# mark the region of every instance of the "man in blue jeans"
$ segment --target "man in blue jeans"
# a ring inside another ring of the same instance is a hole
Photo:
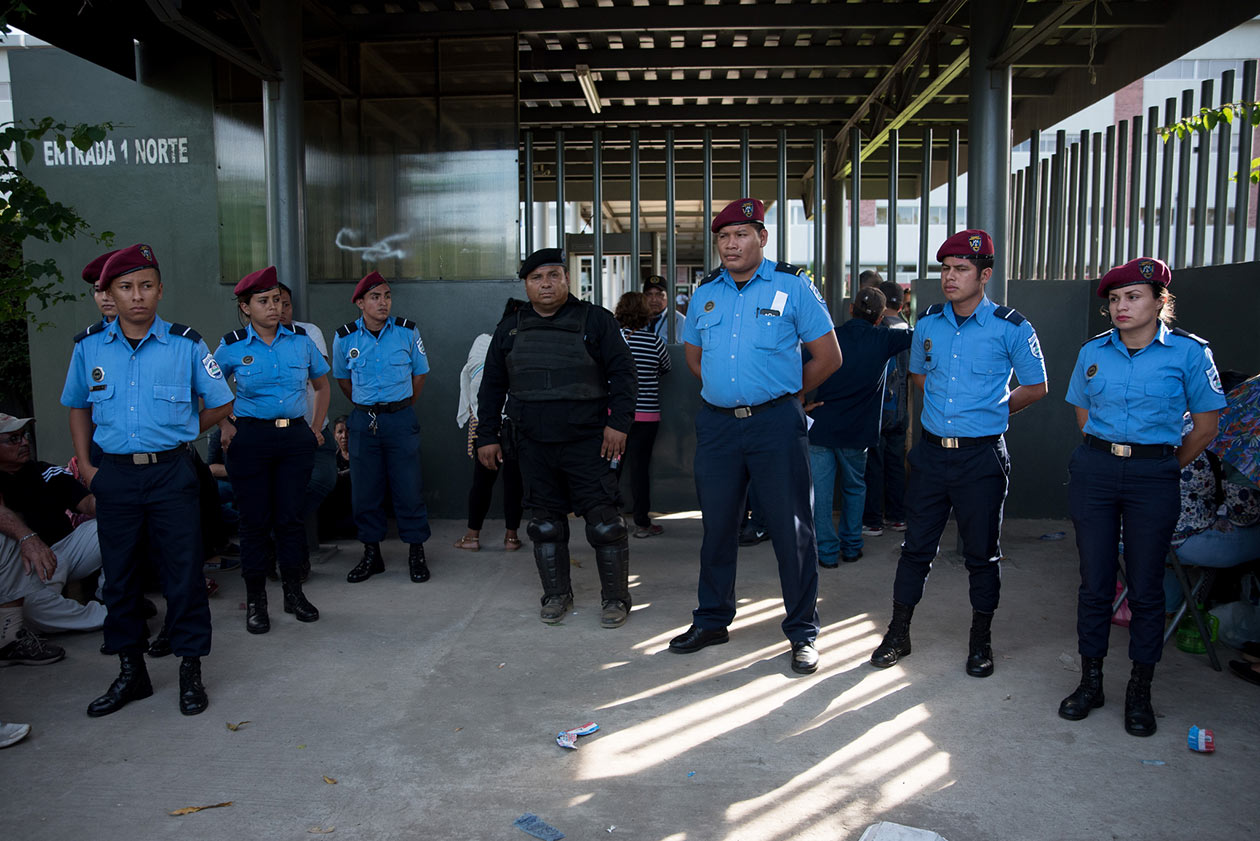
[[[815,421],[809,432],[809,448],[814,491],[814,521],[820,567],[836,568],[840,561],[855,562],[862,556],[862,520],[866,490],[864,474],[868,447],[878,447],[887,360],[910,347],[912,331],[877,326],[884,314],[887,299],[877,287],[860,288],[850,308],[851,318],[835,330],[845,364],[820,385],[812,402],[805,407]],[[832,524],[832,504],[837,468],[841,476],[842,505],[839,536]]]

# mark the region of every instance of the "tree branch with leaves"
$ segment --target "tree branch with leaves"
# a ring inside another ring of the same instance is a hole
[[[1250,102],[1240,101],[1213,108],[1203,107],[1198,114],[1191,115],[1157,130],[1165,143],[1175,136],[1179,141],[1185,141],[1196,133],[1208,135],[1222,123],[1232,125],[1235,120],[1239,120],[1241,130],[1245,131],[1260,125],[1260,102]],[[1249,180],[1253,184],[1260,184],[1260,156],[1250,160]],[[1230,180],[1237,181],[1239,175],[1236,171]]]

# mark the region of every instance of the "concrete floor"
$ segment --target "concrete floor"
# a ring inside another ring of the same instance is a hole
[[[511,822],[531,811],[573,839],[620,838],[647,841],[853,840],[879,819],[932,830],[949,840],[1249,838],[1260,820],[1254,777],[1260,762],[1259,690],[1170,645],[1155,678],[1159,734],[1139,740],[1122,731],[1126,631],[1115,629],[1107,677],[1108,704],[1080,723],[1057,718],[1057,703],[1079,680],[1064,655],[1074,656],[1075,553],[1068,523],[1016,521],[1006,527],[1003,606],[994,624],[998,672],[984,681],[963,674],[968,618],[965,570],[955,561],[939,560],[913,627],[914,654],[897,667],[879,672],[865,663],[887,620],[898,535],[869,539],[863,561],[821,574],[821,670],[806,678],[790,673],[777,578],[769,543],[741,551],[740,613],[728,644],[681,657],[665,650],[669,638],[687,627],[693,606],[701,523],[693,519],[667,519],[665,536],[632,542],[635,611],[624,629],[598,628],[598,586],[590,550],[574,544],[577,611],[561,626],[547,628],[536,619],[538,584],[530,552],[451,550],[462,523],[438,521],[429,550],[434,580],[419,586],[406,580],[404,548],[386,544],[387,573],[353,586],[343,576],[357,558],[351,545],[317,568],[306,589],[323,618],[306,626],[281,613],[275,584],[272,633],[250,637],[243,628],[243,585],[234,572],[218,575],[222,591],[213,601],[216,653],[204,662],[211,707],[195,719],[178,715],[176,660],[149,661],[156,694],[104,719],[88,719],[84,708],[115,677],[117,661],[98,654],[99,634],[61,636],[68,658],[52,667],[5,669],[0,680],[0,718],[33,724],[30,738],[0,753],[0,780],[5,781],[0,836],[17,841],[80,839],[301,839],[325,830],[342,839],[528,839]],[[602,729],[568,752],[554,744],[555,732],[594,720]],[[1215,755],[1190,753],[1184,739],[1191,723],[1215,730]],[[224,801],[234,805],[178,818],[167,811]],[[1040,541],[1039,534],[1063,530],[1067,541]]]

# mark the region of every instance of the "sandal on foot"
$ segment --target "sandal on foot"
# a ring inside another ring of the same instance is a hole
[[[504,550],[510,552],[519,550],[522,545],[520,538],[506,537],[504,539]]]
[[[472,551],[479,551],[480,547],[479,538],[465,535],[460,538],[453,544],[454,548]]]

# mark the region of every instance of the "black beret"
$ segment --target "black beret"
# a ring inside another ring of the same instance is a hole
[[[555,265],[566,266],[565,252],[559,248],[545,248],[536,251],[529,255],[523,263],[517,277],[523,280],[528,277],[531,272],[540,267]]]

